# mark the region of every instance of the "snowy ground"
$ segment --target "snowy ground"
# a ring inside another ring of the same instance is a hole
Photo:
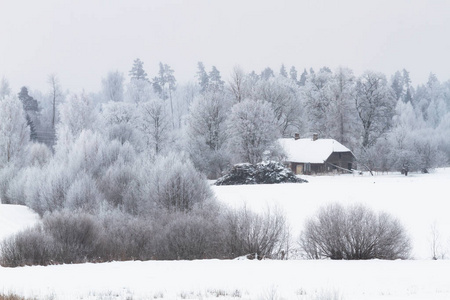
[[[36,224],[39,220],[39,216],[30,209],[24,206],[14,205],[0,205],[0,241],[4,239],[18,231],[31,227]]]
[[[450,170],[441,169],[431,175],[413,174],[407,177],[397,174],[371,176],[367,175],[324,176],[308,177],[309,184],[295,184],[213,187],[220,201],[233,206],[244,205],[259,212],[275,205],[285,211],[294,234],[298,234],[306,218],[314,214],[321,205],[332,202],[349,203],[363,203],[374,209],[388,212],[399,218],[408,230],[413,240],[413,253],[415,260],[401,261],[305,261],[301,260],[279,261],[212,260],[198,261],[177,261],[121,262],[98,264],[67,265],[43,267],[0,268],[0,293],[12,293],[42,299],[210,299],[218,297],[222,299],[349,299],[361,300],[376,299],[450,299],[450,260],[432,261],[430,247],[431,227],[434,223],[440,234],[441,252],[447,252],[450,245],[450,217],[448,187],[450,183]],[[0,239],[37,221],[37,217],[26,208],[18,206],[0,205]]]
[[[450,246],[450,195],[449,191],[450,181],[450,169],[440,169],[431,174],[411,174],[405,176],[398,173],[372,176],[368,174],[360,175],[312,176],[302,176],[310,183],[299,184],[260,185],[244,186],[214,186],[214,190],[220,200],[234,207],[245,205],[249,208],[258,211],[274,207],[284,210],[290,223],[294,235],[299,235],[306,219],[314,215],[318,208],[329,203],[338,202],[344,204],[361,203],[377,211],[385,211],[400,219],[410,234],[413,242],[413,258],[422,259],[430,258],[430,249],[431,227],[438,229],[442,246]]]

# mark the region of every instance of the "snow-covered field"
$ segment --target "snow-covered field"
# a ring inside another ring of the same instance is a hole
[[[295,238],[301,230],[304,220],[313,215],[320,206],[330,202],[349,203],[362,203],[374,209],[389,212],[400,219],[412,237],[414,260],[402,261],[310,261],[300,260],[278,261],[260,261],[232,260],[119,262],[99,264],[65,265],[44,267],[0,268],[0,293],[12,293],[40,299],[210,299],[301,299],[450,299],[450,260],[432,261],[430,246],[432,225],[439,233],[439,241],[442,253],[449,253],[450,239],[450,212],[448,208],[450,177],[450,169],[441,169],[432,174],[412,174],[407,177],[397,174],[371,176],[367,175],[315,176],[306,177],[308,184],[295,184],[213,187],[219,200],[232,206],[246,205],[251,209],[259,211],[276,206],[285,211]],[[36,222],[36,216],[24,207],[0,205],[0,239]]]

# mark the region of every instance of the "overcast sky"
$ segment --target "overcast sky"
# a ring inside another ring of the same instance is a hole
[[[389,76],[397,70],[409,69],[414,85],[426,82],[430,72],[435,73],[442,82],[450,79],[450,0],[378,0],[374,1],[350,0],[291,0],[287,1],[247,0],[189,0],[185,1],[163,0],[28,0],[0,1],[0,76],[8,79],[15,93],[23,85],[46,92],[49,73],[57,73],[64,89],[92,92],[99,91],[102,79],[110,70],[118,70],[127,76],[134,59],[139,58],[143,61],[146,72],[152,77],[156,75],[160,61],[173,67],[178,82],[194,80],[198,61],[203,61],[208,70],[214,65],[221,71],[223,78],[228,78],[233,66],[239,65],[246,71],[260,71],[268,66],[278,72],[282,62],[289,68],[294,65],[300,73],[304,68],[328,66],[333,69],[339,66],[349,67],[358,75],[368,69],[382,72]]]

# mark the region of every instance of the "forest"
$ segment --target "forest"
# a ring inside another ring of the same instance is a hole
[[[141,60],[135,59],[127,76],[118,71],[111,71],[101,80],[102,90],[94,94],[66,92],[56,74],[48,76],[48,91],[39,91],[25,85],[18,91],[12,91],[6,78],[1,81],[0,90],[0,197],[3,204],[25,204],[45,218],[42,226],[24,234],[29,248],[63,242],[64,247],[42,248],[39,257],[44,265],[59,255],[62,262],[94,260],[101,256],[103,260],[135,258],[183,259],[214,257],[234,257],[249,253],[279,256],[286,245],[285,221],[281,213],[273,212],[258,216],[245,211],[224,210],[215,201],[207,180],[217,179],[235,164],[246,162],[254,164],[266,160],[283,161],[284,153],[276,141],[282,137],[292,137],[297,133],[306,138],[317,132],[320,138],[333,138],[351,149],[356,156],[359,169],[372,172],[395,172],[407,167],[409,171],[428,173],[434,168],[448,166],[450,151],[450,81],[440,82],[433,73],[429,75],[428,83],[412,86],[408,71],[402,70],[389,76],[371,70],[358,75],[348,68],[305,70],[300,75],[294,66],[288,69],[283,64],[278,72],[266,67],[261,73],[247,72],[237,65],[226,79],[215,66],[207,68],[201,61],[191,83],[177,84],[175,71],[168,65],[161,62],[154,78],[148,75]],[[266,243],[266,237],[248,237],[258,231],[264,232],[264,226],[271,229],[277,243]],[[3,256],[18,254],[5,244]],[[51,253],[56,248],[67,252]],[[21,243],[19,236],[14,243]]]

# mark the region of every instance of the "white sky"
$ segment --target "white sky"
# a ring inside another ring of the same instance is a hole
[[[203,61],[209,71],[213,64],[221,71],[223,78],[228,78],[233,66],[240,65],[246,71],[254,70],[258,73],[268,66],[278,72],[282,62],[289,69],[293,64],[301,74],[303,68],[328,66],[333,69],[339,66],[349,67],[358,75],[368,69],[382,72],[389,76],[397,70],[409,69],[414,85],[425,82],[430,72],[435,73],[442,82],[450,79],[450,0],[369,0],[287,0],[283,1],[253,0],[188,0],[184,1],[166,0],[13,0],[0,0],[0,77],[7,77],[15,93],[23,85],[46,92],[47,88],[47,75],[57,73],[64,89],[92,92],[100,89],[102,79],[110,70],[120,70],[127,78],[134,59],[140,57],[150,78],[156,75],[159,62],[167,63],[174,69],[177,80],[183,82],[194,79],[198,61]]]

